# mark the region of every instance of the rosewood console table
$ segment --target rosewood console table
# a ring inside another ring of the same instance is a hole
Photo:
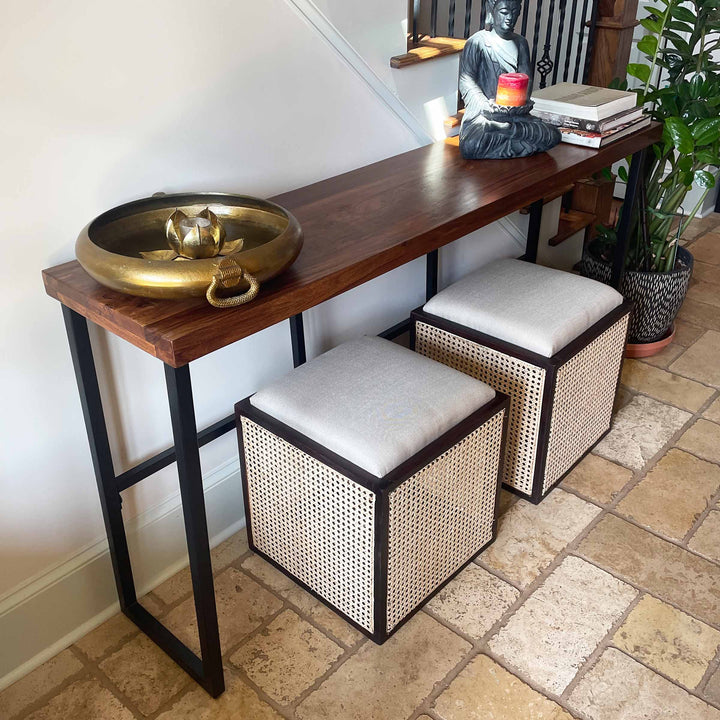
[[[632,154],[630,176],[612,277],[617,288],[622,276],[631,214],[626,207],[634,203],[644,150],[661,138],[660,126],[655,124],[597,151],[564,144],[543,155],[515,160],[463,161],[457,148],[443,143],[426,146],[271,199],[294,213],[304,231],[305,245],[298,259],[288,272],[263,286],[257,300],[234,309],[217,310],[201,299],[177,301],[152,300],[121,294],[97,284],[74,260],[42,272],[47,293],[61,302],[86,425],[121,609],[127,616],[215,698],[224,691],[224,684],[199,453],[199,447],[235,428],[233,414],[198,433],[188,363],[279,322],[289,319],[294,365],[305,362],[302,311],[426,254],[427,258],[426,288],[428,299],[437,292],[439,248],[518,209],[531,205],[526,260],[536,260],[543,197]],[[195,654],[138,603],[121,511],[121,492],[173,462],[177,464],[202,657]],[[89,320],[163,361],[175,446],[117,476],[114,469],[88,329]],[[387,338],[397,337],[410,327],[407,319],[382,334]]]

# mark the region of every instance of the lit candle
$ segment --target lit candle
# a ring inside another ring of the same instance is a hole
[[[520,107],[526,105],[529,80],[528,75],[521,73],[507,73],[499,76],[497,93],[495,101],[497,105],[509,107]]]

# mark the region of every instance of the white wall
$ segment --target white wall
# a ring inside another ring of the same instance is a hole
[[[55,650],[77,632],[77,617],[41,607],[42,592],[66,582],[68,566],[77,571],[93,566],[97,581],[74,598],[86,623],[112,600],[113,586],[105,552],[103,526],[78,397],[58,303],[44,294],[40,269],[72,259],[75,236],[90,219],[112,206],[159,191],[217,190],[268,197],[416,147],[419,140],[287,0],[209,0],[200,7],[188,0],[124,1],[65,0],[62,4],[28,0],[3,7],[6,33],[0,48],[1,230],[5,257],[0,266],[0,312],[2,413],[0,420],[0,632],[13,630],[0,641],[0,685],[51,652],[35,624],[44,612],[43,632],[57,634]],[[114,408],[108,418],[118,472],[168,446],[171,438],[161,363],[100,330],[93,334],[105,401]],[[234,402],[292,367],[287,322],[192,364],[198,422],[201,427],[230,413]],[[423,300],[424,267],[417,261],[307,313],[308,346],[311,355],[353,334],[382,331]],[[134,560],[144,585],[177,567],[176,549],[162,549],[157,536],[140,531],[159,519],[179,532],[176,476],[172,467],[124,493],[124,514],[130,525]],[[231,513],[221,500],[209,502],[211,531],[218,539],[242,522],[235,439],[230,434],[203,449],[203,468],[215,488],[227,486],[237,505]],[[458,276],[490,255],[508,254],[509,234],[497,230],[464,240],[443,255],[443,278]],[[401,21],[393,5],[392,23]]]

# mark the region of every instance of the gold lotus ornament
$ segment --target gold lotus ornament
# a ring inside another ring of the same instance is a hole
[[[166,221],[165,228],[167,242],[171,249],[140,252],[143,258],[153,260],[198,260],[230,255],[242,249],[243,238],[227,241],[225,229],[215,214],[207,207],[196,216],[189,216],[177,208]]]

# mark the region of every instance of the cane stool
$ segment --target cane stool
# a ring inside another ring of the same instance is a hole
[[[609,430],[613,405],[619,381],[631,304],[612,288],[589,279],[510,258],[494,262],[443,290],[412,314],[411,346],[419,353],[479,379],[511,397],[503,481],[507,488],[538,503]]]
[[[236,405],[246,515],[250,547],[340,614],[376,642],[380,644],[495,538],[503,434],[509,399],[483,383],[383,339],[366,337],[337,347],[292,371],[289,375]]]

